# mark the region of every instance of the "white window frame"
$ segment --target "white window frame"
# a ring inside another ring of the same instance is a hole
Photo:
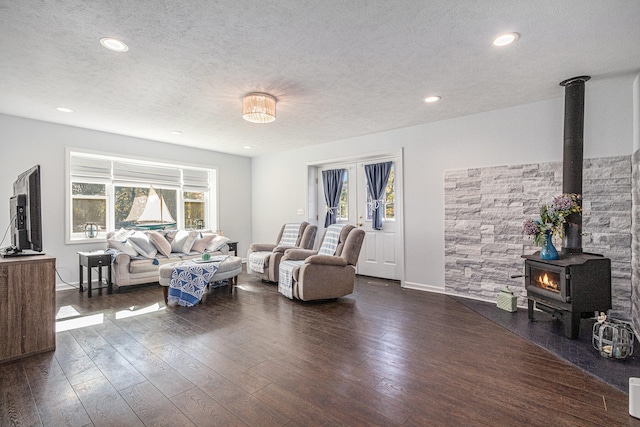
[[[108,183],[103,180],[87,178],[83,180],[70,180],[68,192],[70,197],[69,206],[69,214],[68,219],[69,229],[72,235],[80,236],[81,233],[73,233],[73,201],[77,199],[82,199],[105,200],[106,207],[105,220],[105,224],[109,225],[112,221],[111,218],[112,214],[110,208],[111,192],[111,188]],[[71,189],[73,182],[95,184],[101,184],[105,185],[105,196],[85,195],[73,195],[72,188]],[[106,230],[100,230],[97,238],[105,239]],[[96,240],[96,238],[85,238],[88,240]]]
[[[114,188],[118,186],[148,187],[150,182],[136,182],[129,180],[114,179],[113,174],[110,178],[98,177],[72,177],[71,158],[77,156],[84,158],[92,158],[114,162],[121,162],[159,167],[167,167],[181,170],[180,185],[155,184],[151,183],[155,188],[175,189],[177,193],[176,227],[180,229],[184,228],[184,191],[199,191],[205,193],[205,229],[218,230],[217,181],[217,168],[183,164],[172,164],[160,161],[119,156],[107,153],[102,153],[67,147],[65,158],[66,162],[65,175],[66,184],[65,199],[65,244],[82,244],[100,242],[106,242],[106,232],[114,230],[115,226],[114,209],[115,209]],[[101,230],[96,238],[87,238],[85,233],[73,232],[73,216],[72,203],[75,198],[93,198],[106,199],[107,207],[106,217],[107,230]],[[83,196],[79,197],[72,194],[72,182],[105,184],[105,196]],[[200,182],[201,187],[186,186],[183,180],[184,175],[183,170],[201,172],[208,171],[208,183]]]

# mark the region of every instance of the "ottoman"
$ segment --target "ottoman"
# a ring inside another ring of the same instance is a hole
[[[219,265],[217,270],[209,283],[218,282],[228,278],[229,292],[232,292],[233,286],[237,285],[237,277],[242,271],[242,258],[235,256],[230,256],[223,260]],[[162,284],[165,303],[168,303],[168,288],[175,267],[180,265],[184,262],[182,261],[173,263],[165,264],[159,267],[159,282],[161,286]]]

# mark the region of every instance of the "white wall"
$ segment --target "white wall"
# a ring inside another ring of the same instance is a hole
[[[404,147],[405,286],[429,289],[444,289],[444,170],[501,165],[558,161],[562,159],[563,131],[564,90],[558,85],[558,99],[524,105],[418,126],[344,140],[306,148],[256,157],[252,166],[253,213],[252,218],[253,242],[272,242],[283,222],[305,219],[296,216],[296,209],[307,206],[307,164],[342,157],[349,157]],[[585,117],[585,157],[604,157],[631,154],[633,145],[633,83],[635,76],[626,76],[610,79],[593,79],[586,84]],[[445,96],[441,102],[448,102]]]
[[[217,168],[219,191],[219,226],[228,237],[238,241],[239,251],[246,251],[251,241],[251,158],[232,155],[112,134],[0,114],[0,224],[2,234],[9,224],[9,199],[12,193],[12,185],[18,174],[37,164],[41,165],[43,224],[43,245],[46,253],[57,258],[59,275],[67,282],[78,282],[78,251],[107,248],[105,243],[66,245],[64,236],[65,224],[65,146],[83,148],[125,156],[139,157],[174,163],[180,163]],[[8,235],[2,246],[11,244]]]
[[[640,149],[640,73],[635,79],[633,83],[633,123],[633,130],[634,152]]]

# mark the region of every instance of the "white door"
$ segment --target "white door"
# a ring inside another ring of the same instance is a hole
[[[363,229],[366,233],[357,267],[357,273],[361,275],[397,280],[401,280],[402,251],[401,224],[401,180],[400,165],[396,157],[345,164],[339,164],[323,167],[319,169],[317,191],[318,199],[317,204],[320,208],[318,212],[318,240],[324,233],[324,221],[326,213],[326,206],[321,171],[329,169],[347,169],[343,183],[343,194],[338,212],[338,223],[348,223]],[[393,166],[389,181],[384,207],[384,215],[382,230],[374,230],[372,226],[371,212],[369,208],[364,169],[364,165],[392,160]]]
[[[357,268],[358,274],[396,280],[400,280],[400,241],[397,220],[400,214],[396,188],[398,183],[396,182],[397,162],[394,161],[387,187],[385,202],[382,207],[384,212],[382,230],[374,230],[371,216],[370,199],[367,192],[367,184],[364,171],[364,165],[377,162],[357,163],[358,176],[357,181],[357,224],[366,233]]]

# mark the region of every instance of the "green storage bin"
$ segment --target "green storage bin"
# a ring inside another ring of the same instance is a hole
[[[510,312],[517,312],[517,298],[509,288],[505,286],[505,288],[501,290],[498,294],[497,299],[497,307],[503,310]]]

